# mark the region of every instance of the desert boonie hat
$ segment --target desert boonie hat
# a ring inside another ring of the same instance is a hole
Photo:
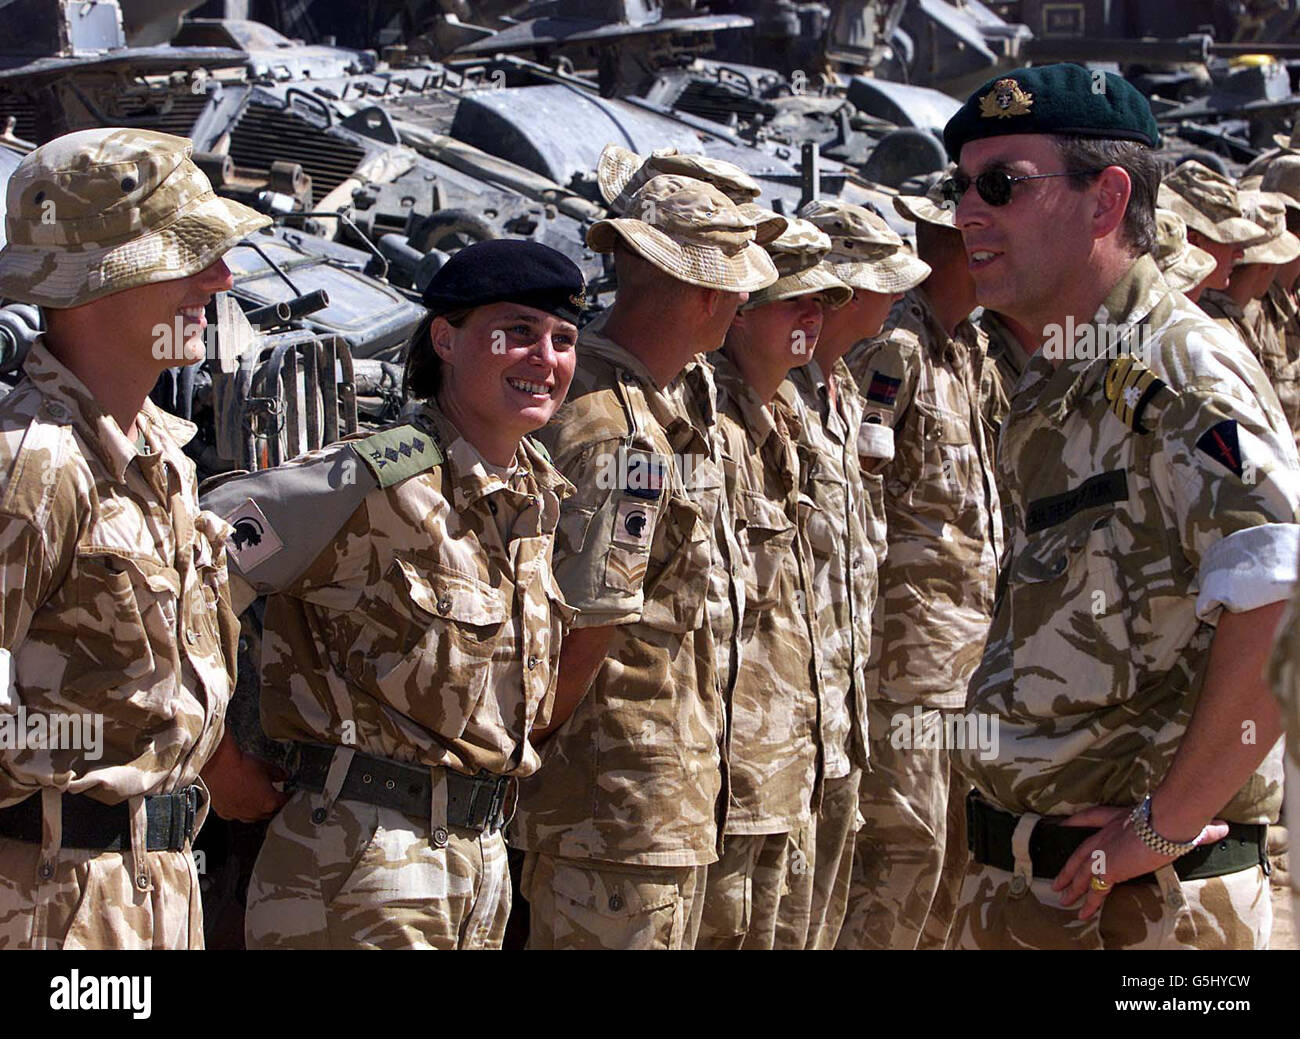
[[[778,274],[769,256],[755,241],[757,224],[752,216],[746,216],[728,196],[709,183],[678,175],[658,175],[647,182],[629,198],[628,216],[613,217],[595,222],[586,233],[587,244],[598,252],[613,252],[618,239],[670,277],[698,286],[730,292],[755,291],[776,281]]]
[[[1243,256],[1238,265],[1258,263],[1273,264],[1286,264],[1300,256],[1300,239],[1286,229],[1286,198],[1279,193],[1260,191],[1245,191],[1240,193],[1240,200],[1244,211],[1252,222],[1264,228],[1267,238],[1246,246]]]
[[[649,180],[661,175],[686,176],[712,184],[736,203],[753,202],[761,194],[761,185],[738,166],[700,154],[680,153],[674,148],[657,149],[646,157],[612,142],[604,148],[598,160],[597,181],[602,197],[617,214],[626,215],[629,199]]]
[[[1157,208],[1155,212],[1157,228],[1157,245],[1154,257],[1166,282],[1177,291],[1187,292],[1204,280],[1216,267],[1217,262],[1210,253],[1193,245],[1187,240],[1185,223],[1178,215],[1170,210]]]
[[[910,253],[902,238],[880,217],[864,207],[837,200],[816,200],[805,205],[800,214],[829,236],[832,244],[826,259],[837,277],[853,289],[888,294],[904,292],[922,283],[931,274],[931,267]]]
[[[933,178],[924,195],[899,195],[892,198],[895,211],[903,218],[913,223],[926,223],[956,230],[955,217],[955,206],[944,201],[940,184],[951,174],[953,166],[943,173]]]
[[[765,246],[780,276],[773,284],[753,293],[742,309],[748,310],[768,304],[814,294],[824,294],[828,303],[834,307],[841,306],[852,298],[852,289],[837,277],[823,258],[832,246],[829,237],[807,220],[792,218],[782,235]]]
[[[1174,212],[1183,219],[1188,229],[1196,231],[1221,244],[1244,244],[1263,238],[1266,232],[1244,216],[1239,199],[1237,187],[1226,177],[1194,160],[1190,160],[1179,165],[1163,179],[1158,194],[1158,206]]]
[[[184,138],[141,129],[105,128],[79,131],[56,138],[24,157],[10,178],[7,191],[6,244],[0,252],[0,296],[54,308],[77,307],[113,292],[198,274],[253,231],[268,226],[272,220],[243,205],[215,195],[207,178],[190,159],[193,144]]]
[[[1258,185],[1259,190],[1275,192],[1283,196],[1284,202],[1288,209],[1300,211],[1300,155],[1289,154],[1276,157],[1269,163]]]

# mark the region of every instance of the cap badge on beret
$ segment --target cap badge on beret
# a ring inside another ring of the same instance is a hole
[[[576,307],[581,310],[587,308],[587,301],[584,288],[584,290],[569,296],[570,302]]]
[[[1006,118],[1030,113],[1033,103],[1033,94],[1025,91],[1015,79],[1005,78],[996,81],[989,93],[979,99],[981,118]]]

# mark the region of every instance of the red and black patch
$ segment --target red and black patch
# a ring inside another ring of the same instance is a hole
[[[866,400],[891,408],[895,406],[897,394],[902,382],[901,378],[890,377],[874,370],[866,392]]]
[[[1231,419],[1225,419],[1207,430],[1196,442],[1196,447],[1239,477],[1243,475],[1243,468],[1236,421]]]

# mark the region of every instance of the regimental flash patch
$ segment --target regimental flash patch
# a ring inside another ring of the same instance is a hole
[[[1243,468],[1236,421],[1232,419],[1225,419],[1207,430],[1196,442],[1196,448],[1209,456],[1239,477],[1243,476]]]
[[[896,402],[897,394],[902,382],[901,378],[895,378],[873,370],[866,394],[866,400],[892,409]]]
[[[1015,79],[1006,78],[996,81],[989,93],[979,99],[981,118],[1007,118],[1030,113],[1033,103],[1033,94],[1025,91]]]
[[[351,441],[349,445],[374,475],[380,488],[386,488],[434,467],[443,461],[442,452],[429,434],[411,425],[402,425],[376,433],[361,440]]]
[[[1165,385],[1153,372],[1130,356],[1123,356],[1112,361],[1107,370],[1104,381],[1104,394],[1110,405],[1110,409],[1125,425],[1141,434],[1149,433],[1149,429],[1141,424],[1141,416],[1146,407]]]
[[[613,536],[613,543],[637,549],[648,549],[650,545],[658,510],[657,506],[638,501],[620,501],[617,511]]]
[[[229,554],[243,573],[248,574],[263,562],[280,551],[285,545],[256,503],[251,497],[226,519],[234,528],[227,547]]]
[[[629,452],[626,456],[621,490],[625,493],[644,500],[656,502],[661,498],[667,475],[667,470],[665,465],[648,454]]]

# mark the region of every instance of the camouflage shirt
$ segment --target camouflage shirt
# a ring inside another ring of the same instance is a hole
[[[1057,369],[1038,352],[1030,360],[1001,431],[998,461],[1006,487],[1010,545],[984,656],[971,681],[968,708],[998,723],[998,753],[969,749],[958,753],[962,769],[990,800],[1010,811],[1062,816],[1088,806],[1133,804],[1162,780],[1181,741],[1197,699],[1220,609],[1251,610],[1284,598],[1295,572],[1300,479],[1293,440],[1259,366],[1244,348],[1163,281],[1151,258],[1144,256],[1119,280],[1094,319],[1096,325],[1138,327],[1144,362],[1131,357],[1063,360]],[[1280,796],[1280,758],[1275,749],[1220,814],[1229,821],[1260,822],[1276,819]]]
[[[1294,768],[1300,769],[1300,580],[1297,580],[1291,599],[1278,627],[1277,639],[1272,652],[1269,665],[1269,679],[1282,711],[1286,745]]]
[[[984,402],[984,413],[994,432],[994,439],[1010,406],[1010,401],[1027,362],[1023,348],[999,315],[994,311],[982,310],[977,325],[987,343],[987,358],[990,363],[985,365],[987,390],[982,386],[981,393]]]
[[[1273,283],[1264,298],[1252,302],[1245,313],[1258,342],[1268,348],[1258,357],[1277,394],[1284,413],[1300,446],[1300,305],[1293,294]]]
[[[684,404],[683,374],[660,391],[642,362],[602,334],[598,323],[582,330],[577,368],[567,401],[542,433],[559,468],[577,484],[576,494],[565,503],[557,534],[554,572],[569,602],[580,610],[577,627],[616,627],[607,656],[574,714],[547,742],[542,770],[522,786],[511,842],[526,849],[568,857],[659,866],[703,865],[716,860],[722,787],[723,705],[715,671],[717,658],[708,612],[711,571],[719,556],[713,545],[713,522],[687,485],[718,489],[706,497],[719,501],[723,484],[720,468],[711,456],[711,437],[692,423]]]
[[[572,616],[551,574],[550,560],[560,501],[570,488],[536,445],[522,439],[510,468],[491,467],[436,406],[428,403],[393,434],[433,440],[442,459],[386,486],[372,487],[330,530],[324,545],[298,574],[268,597],[264,619],[261,708],[263,727],[273,739],[354,746],[358,751],[407,763],[525,776],[536,770],[540,759],[526,736],[550,717],[563,629]],[[340,442],[236,482],[241,494],[268,509],[281,487],[305,487],[294,503],[298,523],[322,524],[340,472],[345,484],[360,452],[386,434]],[[303,536],[281,519],[276,535],[287,543]]]
[[[879,415],[894,431],[895,455],[883,468],[888,552],[880,570],[880,595],[876,609],[872,669],[877,677],[879,695],[890,702],[948,709],[964,707],[967,680],[976,665],[990,619],[1002,533],[998,496],[993,474],[993,438],[982,409],[986,345],[982,335],[969,320],[962,320],[951,339],[941,326],[925,293],[918,287],[897,303],[884,335],[856,346],[846,360],[865,396],[868,412]]]
[[[809,563],[806,540],[798,528],[799,475],[796,449],[782,418],[764,405],[726,354],[717,354],[714,361],[727,496],[742,559],[744,598],[739,667],[730,697],[727,754],[731,781],[726,833],[757,834],[792,832],[808,821],[817,767],[818,699],[813,678],[815,657],[810,624]]]
[[[47,786],[114,804],[139,795],[167,792],[194,782],[220,739],[233,682],[238,623],[230,608],[224,546],[229,526],[198,508],[194,465],[181,449],[196,428],[146,402],[136,420],[148,452],[141,453],[80,381],[38,341],[27,356],[24,379],[0,404],[0,457],[4,584],[0,630],[5,665],[0,704],[0,805],[12,804]]]
[[[862,401],[842,360],[831,369],[837,393],[835,406],[831,405],[825,376],[815,360],[793,370],[777,392],[777,408],[784,408],[796,436],[802,499],[802,518],[811,552],[813,599],[816,614],[821,706],[820,737],[824,760],[823,775],[830,780],[848,775],[854,765],[865,768],[868,759],[866,699],[869,692],[866,671],[871,641],[871,615],[876,595],[877,563],[869,533],[870,513],[859,462]]]

